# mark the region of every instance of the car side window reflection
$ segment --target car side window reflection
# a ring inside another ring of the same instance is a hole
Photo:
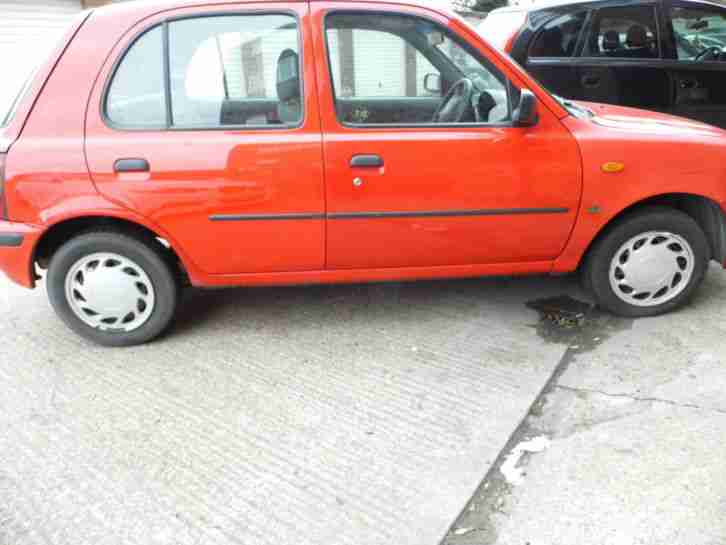
[[[169,21],[166,26],[159,25],[144,33],[128,49],[115,72],[105,100],[105,116],[114,127],[125,129],[166,129],[223,128],[231,126],[262,126],[273,128],[299,125],[303,118],[303,94],[297,20],[292,15],[256,13],[247,15],[203,16]]]
[[[455,38],[445,29],[426,19],[400,14],[334,12],[326,17],[326,43],[338,119],[345,124],[367,125],[378,124],[400,125],[442,123],[500,123],[510,119],[510,90],[508,80],[492,64]]]
[[[726,61],[726,9],[721,9],[709,7],[694,6],[694,7],[672,7],[669,13],[671,21],[678,60],[711,60]]]
[[[655,8],[651,6],[631,6],[599,9],[596,14],[585,43],[582,57],[602,57],[644,59],[655,59],[660,57],[660,47]]]
[[[529,56],[535,58],[539,57],[560,58],[573,56],[581,33],[583,29],[587,13],[585,11],[573,14],[567,14],[557,18],[546,24],[537,36],[530,49]]]

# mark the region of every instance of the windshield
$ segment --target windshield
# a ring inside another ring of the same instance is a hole
[[[504,84],[500,81],[475,58],[457,43],[451,40],[447,36],[442,36],[441,42],[434,46],[440,51],[454,64],[461,74],[469,78],[477,87],[481,91],[492,89],[498,89],[503,90]]]
[[[30,86],[37,71],[37,68],[32,70],[31,74],[27,76],[23,84],[21,85],[19,90],[16,89],[14,98],[7,100],[7,94],[4,98],[4,100],[0,101],[0,128],[6,127],[14,116],[16,108]]]
[[[722,51],[726,50],[726,11],[713,8],[698,8],[690,7],[686,8],[676,7],[671,10],[671,15],[676,41],[678,60],[694,60],[710,49],[716,48]]]

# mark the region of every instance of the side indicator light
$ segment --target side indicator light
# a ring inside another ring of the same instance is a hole
[[[601,166],[601,170],[606,173],[618,173],[623,171],[625,167],[624,163],[618,162],[606,162]]]

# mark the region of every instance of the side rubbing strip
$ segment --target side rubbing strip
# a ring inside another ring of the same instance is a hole
[[[512,209],[486,209],[464,210],[420,211],[380,212],[345,212],[324,214],[320,213],[255,214],[213,215],[208,218],[212,221],[255,221],[288,220],[339,219],[388,218],[431,217],[451,217],[517,215],[560,214],[569,212],[569,208],[514,208]]]
[[[289,213],[285,214],[270,214],[226,215],[213,215],[208,218],[212,221],[259,221],[282,220],[301,220],[324,219],[325,215],[321,213]]]
[[[326,216],[330,219],[348,219],[371,218],[395,218],[418,217],[449,217],[472,216],[526,215],[529,214],[561,214],[569,212],[569,208],[517,208],[515,209],[486,209],[464,210],[423,211],[381,212],[361,212],[339,213],[331,213]]]

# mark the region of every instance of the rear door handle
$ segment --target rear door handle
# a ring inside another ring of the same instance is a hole
[[[366,167],[370,168],[381,167],[384,165],[384,161],[379,155],[371,154],[362,154],[353,156],[350,162],[350,167]]]
[[[148,172],[150,171],[150,167],[149,163],[146,159],[136,158],[132,159],[119,159],[114,164],[114,171],[117,173]]]

